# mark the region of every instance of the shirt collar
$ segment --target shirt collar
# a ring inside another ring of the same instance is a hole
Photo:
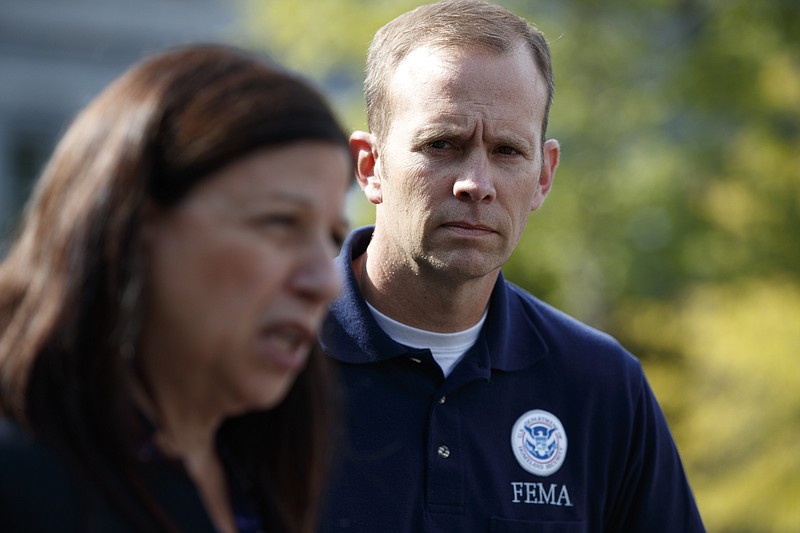
[[[366,226],[352,231],[344,243],[336,264],[342,275],[343,287],[339,297],[332,303],[320,335],[320,341],[325,352],[335,359],[345,363],[358,364],[372,363],[418,352],[394,341],[380,328],[369,310],[360,292],[351,261],[365,252],[372,236],[373,226]],[[466,358],[474,355],[490,367],[503,371],[513,371],[528,367],[548,352],[548,347],[535,324],[536,317],[530,306],[524,305],[523,293],[520,289],[506,282],[501,272],[490,299],[489,312],[486,322],[475,346],[467,353]]]

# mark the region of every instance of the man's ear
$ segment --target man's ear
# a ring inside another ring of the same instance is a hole
[[[531,211],[539,209],[544,202],[552,186],[553,181],[560,158],[560,147],[558,141],[554,139],[550,139],[544,143],[542,151],[542,167],[531,206]]]
[[[360,187],[369,201],[374,204],[380,204],[382,201],[382,196],[381,185],[377,160],[377,145],[374,135],[363,131],[354,131],[350,137],[349,143],[355,162],[356,177]]]

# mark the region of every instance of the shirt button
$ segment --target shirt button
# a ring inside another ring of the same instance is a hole
[[[437,452],[439,456],[440,457],[444,459],[448,458],[450,455],[450,451],[448,447],[444,445],[440,446],[439,445]]]
[[[439,398],[438,402],[439,404],[443,404],[446,403],[446,396],[443,396]]]

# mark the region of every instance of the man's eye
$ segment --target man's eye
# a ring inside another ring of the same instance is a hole
[[[446,149],[450,147],[452,145],[448,142],[443,140],[437,140],[430,143],[429,142],[429,147],[437,150]]]
[[[515,155],[519,153],[517,150],[509,146],[499,146],[496,151],[501,154],[504,155]]]

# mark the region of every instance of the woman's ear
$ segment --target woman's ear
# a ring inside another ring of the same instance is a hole
[[[542,165],[534,196],[531,205],[531,211],[539,209],[544,202],[552,186],[553,181],[560,158],[560,147],[558,141],[554,139],[549,139],[544,143],[542,151]]]
[[[360,187],[369,201],[376,205],[382,203],[382,193],[377,158],[378,160],[377,145],[375,136],[367,132],[361,131],[355,131],[350,137],[349,143],[355,162],[356,177]]]

